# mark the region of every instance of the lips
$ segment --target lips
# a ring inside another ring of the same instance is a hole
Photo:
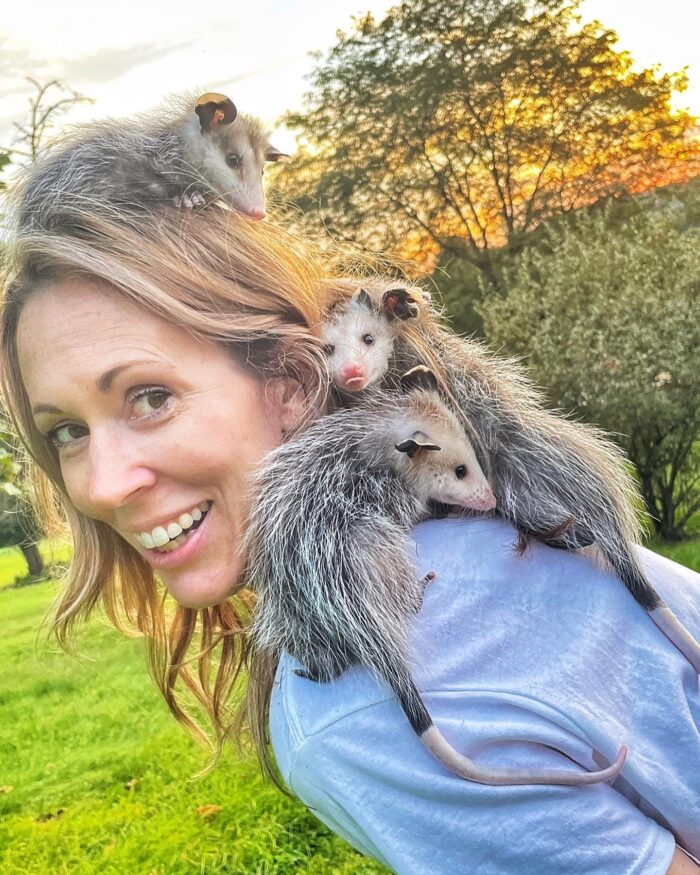
[[[364,387],[366,382],[365,377],[350,377],[344,381],[344,386],[347,390],[352,391],[359,391]]]

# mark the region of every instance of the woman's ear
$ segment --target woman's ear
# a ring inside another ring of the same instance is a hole
[[[307,396],[300,381],[290,376],[277,377],[268,384],[267,398],[275,407],[283,434],[294,431],[308,412]]]

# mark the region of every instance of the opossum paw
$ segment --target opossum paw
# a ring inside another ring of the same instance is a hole
[[[176,206],[186,209],[193,209],[197,207],[201,207],[206,205],[206,201],[202,194],[198,192],[194,192],[190,193],[185,193],[175,199]]]
[[[433,571],[429,571],[424,577],[421,582],[424,589],[431,583],[435,581],[437,577],[437,573]]]
[[[532,541],[533,535],[531,532],[520,529],[518,531],[518,538],[515,547],[515,551],[517,555],[522,556]]]

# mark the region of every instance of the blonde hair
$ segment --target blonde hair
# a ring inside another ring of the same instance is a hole
[[[198,611],[171,604],[147,562],[111,528],[78,512],[68,500],[55,449],[36,430],[20,373],[16,343],[17,326],[24,305],[33,294],[55,282],[73,277],[104,285],[156,315],[203,338],[223,345],[233,357],[262,380],[282,374],[293,375],[306,390],[309,420],[324,410],[327,378],[318,330],[332,290],[320,267],[321,259],[299,238],[270,223],[253,222],[216,206],[198,210],[165,209],[135,216],[104,206],[74,199],[54,208],[50,222],[18,228],[10,248],[0,329],[0,378],[6,412],[28,452],[38,514],[48,534],[69,534],[73,543],[73,558],[53,614],[52,631],[65,647],[75,627],[101,602],[110,621],[121,630],[147,637],[150,671],[175,717],[200,739],[211,741],[182,701],[182,686],[193,694],[214,728],[213,749],[217,756],[227,736],[239,738],[245,725],[249,726],[264,764],[270,769],[266,728],[274,665],[258,663],[244,633],[253,602],[243,590],[220,605]],[[246,698],[234,719],[233,699],[238,676],[247,662],[250,672]]]

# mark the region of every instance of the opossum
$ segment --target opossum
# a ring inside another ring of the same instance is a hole
[[[493,509],[495,499],[462,426],[435,392],[435,378],[420,367],[403,378],[409,394],[401,396],[374,393],[359,405],[328,414],[301,434],[273,451],[263,462],[255,482],[255,499],[246,539],[247,577],[258,598],[251,633],[255,647],[276,657],[286,650],[302,664],[299,674],[317,682],[330,682],[354,664],[369,667],[392,688],[412,727],[428,750],[453,772],[465,779],[488,784],[589,784],[613,779],[623,765],[627,749],[622,747],[613,765],[597,772],[537,771],[492,768],[477,764],[453,749],[435,726],[410,675],[405,656],[408,623],[421,604],[426,579],[419,581],[410,554],[409,528],[427,516],[429,500],[481,510]]]
[[[78,206],[88,198],[93,211],[95,204],[138,212],[168,203],[188,207],[199,206],[216,199],[253,218],[265,217],[265,204],[262,181],[264,163],[288,158],[270,144],[261,122],[252,116],[239,115],[232,101],[222,94],[206,93],[195,99],[188,96],[176,101],[172,107],[127,119],[102,121],[81,127],[73,137],[63,141],[33,168],[30,180],[21,193],[18,221],[20,228],[46,227],[46,217],[53,214],[53,199],[58,206]]]
[[[661,630],[700,673],[700,646],[648,581],[635,554],[635,544],[641,537],[634,509],[637,495],[621,450],[595,429],[545,409],[541,397],[516,364],[493,356],[477,341],[460,337],[443,328],[432,313],[424,291],[376,284],[360,289],[332,309],[323,328],[331,378],[347,394],[374,385],[397,387],[397,374],[418,364],[427,364],[445,375],[445,395],[471,436],[498,501],[498,512],[521,531],[520,550],[532,536],[558,548],[573,549],[592,545]],[[358,382],[347,379],[353,373]]]

